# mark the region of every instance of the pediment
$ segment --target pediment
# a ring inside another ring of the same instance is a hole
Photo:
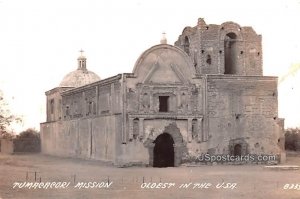
[[[189,82],[185,77],[176,64],[172,63],[168,63],[164,62],[158,57],[156,61],[151,68],[151,69],[144,79],[143,83],[170,83],[168,84],[176,83],[180,83],[185,84]]]

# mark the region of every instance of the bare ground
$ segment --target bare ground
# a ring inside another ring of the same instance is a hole
[[[112,167],[111,165],[97,161],[52,157],[39,154],[7,155],[0,154],[0,199],[12,198],[16,199],[23,198],[53,198],[58,199],[63,198],[73,198],[77,199],[92,198],[128,198],[132,199],[149,198],[173,198],[177,199],[202,198],[232,199],[237,198],[246,198],[252,199],[261,198],[284,199],[300,199],[300,170],[294,170],[282,171],[265,169],[263,165],[245,165],[241,166],[225,165],[189,167],[183,166],[175,168],[160,168],[140,167],[120,168]],[[70,183],[67,188],[51,188],[45,189],[39,188],[35,189],[23,188],[13,188],[14,182],[36,182],[60,182],[64,181]],[[112,183],[109,188],[74,188],[78,182],[95,182]],[[174,183],[175,185],[169,188],[141,188],[142,183],[157,183]],[[296,165],[300,166],[300,156],[295,153],[288,157],[286,164]],[[232,189],[216,188],[217,184],[222,182],[229,183],[237,183],[236,188]],[[283,188],[287,184],[299,184],[299,190],[287,190]],[[210,183],[209,188],[193,188],[198,183]],[[179,188],[182,183],[192,184],[187,188]]]

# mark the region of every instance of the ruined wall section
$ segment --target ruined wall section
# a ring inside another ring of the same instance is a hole
[[[252,27],[243,27],[243,35],[245,43],[243,51],[246,52],[245,56],[245,71],[246,75],[263,75],[263,61],[262,40],[262,36],[256,34]]]
[[[278,117],[277,102],[277,79],[273,77],[240,77],[236,78],[223,76],[217,76],[208,76],[207,83],[207,93],[209,132],[209,146],[208,151],[212,153],[224,154],[231,154],[235,144],[242,144],[244,154],[280,154],[279,140],[281,136],[281,121]]]
[[[175,46],[179,47],[189,55],[198,74],[222,74],[245,75],[262,75],[262,54],[261,35],[257,35],[255,31],[250,27],[243,27],[233,22],[226,22],[220,25],[211,24],[207,25],[204,20],[200,18],[196,27],[186,27],[175,43]]]

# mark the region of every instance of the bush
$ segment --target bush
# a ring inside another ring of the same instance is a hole
[[[285,149],[288,150],[294,150],[292,151],[300,150],[300,129],[298,128],[291,128],[286,130],[285,131]]]
[[[34,129],[27,129],[19,134],[15,140],[14,138],[14,152],[40,152],[41,144],[40,140],[40,136],[39,132]]]

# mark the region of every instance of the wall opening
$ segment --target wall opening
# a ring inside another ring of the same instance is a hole
[[[54,99],[51,99],[50,102],[50,113],[53,114],[54,114]]]
[[[190,44],[189,40],[187,36],[185,36],[184,43],[184,50],[189,56],[190,54]]]
[[[212,62],[211,55],[207,55],[206,59],[206,63],[209,65],[211,65]]]
[[[69,116],[70,114],[70,107],[68,106],[66,106],[66,111],[65,116]]]
[[[236,74],[237,70],[237,63],[238,55],[237,57],[238,52],[237,45],[237,35],[234,33],[228,33],[225,37],[224,42],[224,46],[225,54],[224,52],[225,58],[225,70],[224,74]]]
[[[90,115],[92,113],[93,107],[93,102],[91,101],[89,102],[88,103],[88,111],[86,115]]]
[[[241,156],[242,154],[242,146],[240,144],[236,144],[234,147],[234,156]]]
[[[133,121],[133,138],[135,141],[138,137],[139,133],[139,119],[137,118],[136,117]]]
[[[192,122],[192,139],[193,139],[197,138],[198,130],[197,123],[197,119],[193,119]]]
[[[174,141],[171,135],[167,133],[163,133],[156,138],[154,142],[155,144],[153,151],[153,167],[174,167]]]
[[[159,112],[168,112],[169,110],[169,96],[159,96]]]

